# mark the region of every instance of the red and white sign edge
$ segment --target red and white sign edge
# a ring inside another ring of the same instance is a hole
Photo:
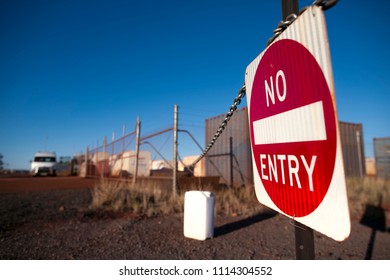
[[[309,8],[294,21],[274,42],[285,39],[291,39],[303,45],[314,57],[321,68],[329,88],[335,111],[337,134],[336,154],[334,170],[328,191],[325,196],[321,204],[309,215],[302,217],[293,217],[286,214],[281,211],[270,198],[261,181],[255,162],[254,155],[252,149],[252,156],[255,188],[257,199],[263,204],[337,241],[343,241],[350,235],[350,219],[347,195],[339,129],[337,114],[334,84],[327,31],[324,14],[321,7],[313,6]],[[248,65],[245,75],[246,92],[248,108],[248,116],[250,116],[250,103],[252,91],[252,87],[257,69],[262,57],[267,50],[266,49]]]

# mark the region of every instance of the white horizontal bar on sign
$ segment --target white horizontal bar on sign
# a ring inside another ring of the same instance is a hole
[[[322,100],[314,103],[307,105],[281,113],[259,120],[253,122],[255,145],[283,143],[302,142],[327,140]]]

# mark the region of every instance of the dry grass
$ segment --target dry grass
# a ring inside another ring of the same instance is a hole
[[[230,189],[232,188],[227,188],[215,191],[215,195],[216,199],[215,209],[216,213],[220,215],[233,216],[246,215],[248,216],[256,214],[263,211],[265,209],[259,202],[256,196],[255,191],[253,186],[248,186],[246,187],[238,188]]]
[[[390,181],[385,179],[372,177],[366,177],[362,178],[347,178],[346,182],[347,184],[347,190],[349,203],[350,213],[352,218],[360,218],[363,214],[367,205],[378,206],[378,207],[387,208],[390,206]]]
[[[168,214],[181,212],[184,204],[182,197],[178,196],[174,196],[170,193],[159,188],[156,183],[146,183],[141,182],[134,185],[129,181],[111,180],[101,180],[92,191],[92,199],[91,208],[118,211],[130,211],[136,214],[151,216],[159,214]]]
[[[179,213],[183,212],[184,206],[184,193],[173,195],[171,189],[166,189],[162,188],[155,182],[141,181],[133,186],[131,182],[115,180],[101,180],[92,191],[92,199],[91,208],[118,211],[130,211],[136,214],[145,215],[149,217],[160,214],[166,214]],[[215,195],[215,212],[219,215],[252,215],[261,211],[263,208],[257,200],[253,187],[248,187],[237,189],[222,188],[216,190],[209,186],[200,187],[185,187],[186,190],[197,190],[201,189],[206,190],[213,191]]]
[[[137,183],[133,186],[131,182],[126,181],[102,180],[92,191],[92,208],[117,211],[130,211],[136,214],[145,215],[149,217],[162,214],[182,213],[184,208],[184,190],[181,194],[173,195],[171,188],[163,188],[157,182],[143,181]],[[367,205],[379,206],[385,208],[390,208],[390,184],[389,180],[366,177],[364,178],[347,178],[347,188],[350,213],[352,218],[360,218],[364,212]],[[218,215],[231,216],[248,215],[254,215],[264,211],[265,207],[260,204],[257,200],[253,186],[232,189],[230,188],[224,188],[214,189],[210,186],[187,186],[185,190],[206,190],[214,192],[215,196],[215,213]]]

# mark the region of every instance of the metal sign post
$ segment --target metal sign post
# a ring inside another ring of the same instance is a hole
[[[296,259],[299,260],[311,260],[315,259],[314,238],[314,233],[312,229],[294,220],[295,232],[295,237]],[[282,0],[282,19],[285,20],[292,14],[298,15],[299,13],[298,0]]]
[[[295,233],[295,237],[296,259],[299,260],[314,260],[315,258],[314,236],[313,229],[310,228],[296,221],[294,221]]]
[[[287,19],[289,15],[294,14],[298,15],[299,11],[298,4],[298,0],[282,0],[282,20],[286,20]]]

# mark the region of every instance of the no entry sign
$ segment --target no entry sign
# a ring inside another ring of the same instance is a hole
[[[333,173],[336,151],[336,125],[335,114],[329,89],[321,69],[315,59],[305,47],[293,40],[285,39],[277,42],[268,49],[261,60],[256,73],[252,89],[250,119],[251,138],[255,162],[262,184],[271,198],[281,211],[293,217],[301,217],[312,213],[319,205],[327,193]]]
[[[260,202],[292,218],[337,240],[343,240],[349,235],[350,225],[340,140],[339,135],[333,82],[324,16],[320,8],[312,7],[303,14],[263,52],[248,66],[246,74],[247,95],[256,193]]]

